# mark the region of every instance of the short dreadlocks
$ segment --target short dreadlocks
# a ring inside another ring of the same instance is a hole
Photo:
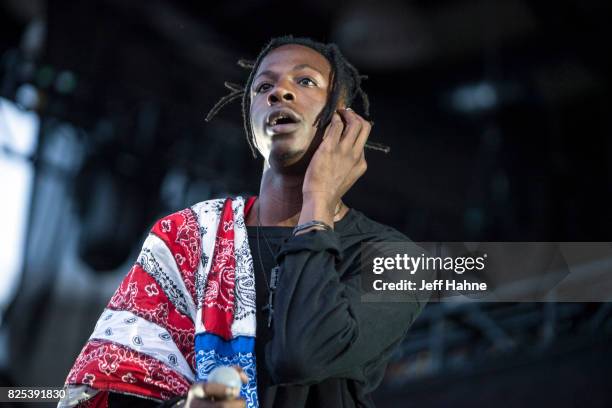
[[[206,117],[206,121],[210,121],[225,105],[237,99],[242,98],[242,110],[243,122],[248,144],[255,158],[257,157],[254,137],[250,121],[250,110],[251,104],[250,89],[259,65],[268,53],[278,47],[289,44],[301,45],[311,48],[327,58],[332,68],[332,79],[331,88],[326,105],[320,114],[315,125],[321,124],[326,125],[330,122],[338,102],[343,98],[346,105],[351,106],[357,96],[361,99],[364,116],[369,119],[369,109],[370,105],[368,97],[361,87],[361,82],[368,77],[361,75],[355,67],[348,62],[335,43],[324,44],[305,37],[294,37],[292,35],[273,38],[261,51],[255,61],[240,59],[237,65],[250,70],[246,84],[243,86],[225,81],[225,87],[231,91],[229,95],[224,96],[215,104]],[[368,142],[366,146],[373,149],[388,152],[391,148],[376,143]]]

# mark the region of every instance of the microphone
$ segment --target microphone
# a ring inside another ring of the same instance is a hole
[[[209,375],[207,381],[210,382],[219,383],[234,389],[238,391],[236,394],[238,393],[241,387],[242,383],[240,376],[237,370],[231,367],[227,366],[220,366],[213,369]]]

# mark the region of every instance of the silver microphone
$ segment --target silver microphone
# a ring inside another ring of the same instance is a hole
[[[210,373],[208,377],[208,382],[218,383],[222,384],[231,389],[236,397],[239,394],[242,383],[240,376],[237,370],[231,367],[227,366],[220,366],[213,369]]]

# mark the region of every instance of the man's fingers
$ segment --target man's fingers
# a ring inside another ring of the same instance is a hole
[[[372,126],[371,122],[367,121],[366,120],[362,118],[363,124],[358,136],[355,141],[354,148],[361,152],[364,148],[367,141],[371,132]]]
[[[340,140],[344,126],[343,122],[339,114],[336,111],[332,116],[331,122],[330,123],[325,130],[323,138],[325,143],[327,143],[333,146],[337,145]]]
[[[363,174],[367,168],[364,158],[364,148],[369,136],[372,127],[371,123],[366,120],[351,110],[343,112],[343,118],[346,117],[347,123],[343,137],[340,143],[346,152],[350,151],[353,159],[358,169],[359,176],[363,175]]]
[[[210,398],[227,400],[238,398],[240,389],[232,387],[228,387],[224,384],[208,382],[209,383],[201,383],[192,385],[189,391],[189,395],[196,399],[212,399]]]
[[[246,408],[246,401],[243,399],[239,399],[228,401],[214,401],[203,399],[199,400],[194,400],[190,401],[188,408]]]
[[[350,109],[340,109],[338,111],[346,124],[344,130],[341,141],[345,148],[353,146],[360,133],[363,126],[364,119],[352,110]]]
[[[237,370],[240,376],[241,380],[244,384],[248,383],[248,379],[249,380],[247,375],[244,371],[240,366],[235,365],[231,367]]]
[[[244,399],[237,399],[239,400],[223,401],[216,401],[211,403],[211,405],[207,405],[204,407],[217,408],[244,408],[246,407],[246,403]]]

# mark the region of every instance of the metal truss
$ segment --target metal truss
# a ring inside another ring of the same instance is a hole
[[[493,364],[501,359],[507,362],[520,355],[523,360],[527,356],[535,357],[554,349],[557,344],[585,344],[594,339],[612,335],[612,303],[561,303],[551,302],[529,303],[431,303],[423,311],[392,358],[385,383],[393,389],[410,383],[444,374],[468,372],[475,368]]]

